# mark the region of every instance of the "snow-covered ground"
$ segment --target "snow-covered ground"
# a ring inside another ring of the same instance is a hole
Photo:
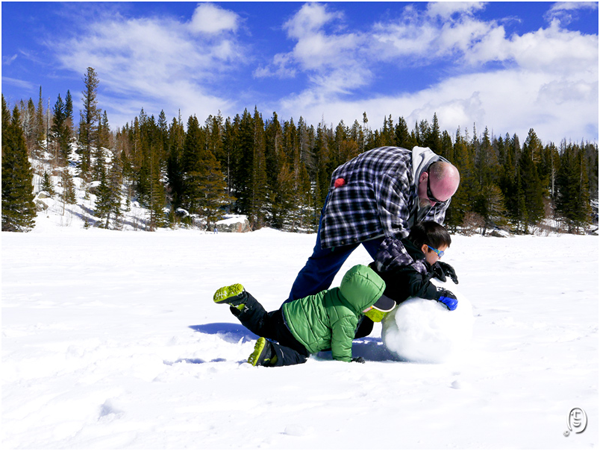
[[[381,325],[368,338],[355,342],[355,354],[365,356],[366,364],[336,362],[326,353],[311,357],[305,365],[281,368],[253,368],[245,362],[257,338],[240,326],[225,306],[213,305],[212,294],[219,286],[240,282],[269,309],[278,309],[314,245],[315,235],[290,234],[267,229],[245,234],[207,234],[192,230],[160,231],[155,233],[59,227],[41,217],[35,230],[26,234],[2,234],[2,448],[70,448],[83,449],[148,448],[403,449],[456,448],[589,448],[598,446],[598,237],[572,236],[493,238],[455,236],[444,260],[454,265],[460,278],[460,291],[472,301],[475,318],[471,348],[461,360],[436,365],[395,361],[380,341]],[[568,413],[577,406],[585,411],[590,423],[583,433],[566,436]],[[370,261],[362,249],[353,254],[343,269]]]

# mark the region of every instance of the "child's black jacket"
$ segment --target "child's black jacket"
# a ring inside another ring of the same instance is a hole
[[[386,288],[383,294],[395,300],[397,305],[410,297],[419,297],[427,299],[437,300],[440,296],[440,290],[429,280],[434,276],[432,267],[426,262],[424,253],[407,239],[403,239],[402,241],[406,249],[415,262],[413,264],[395,268],[382,272],[377,271],[374,262],[369,266],[385,281]]]

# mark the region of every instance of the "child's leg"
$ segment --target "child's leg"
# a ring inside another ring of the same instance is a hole
[[[275,354],[277,358],[273,366],[285,366],[305,363],[309,356],[308,351],[306,354],[299,352],[296,350],[276,343],[272,343],[273,349]]]
[[[264,326],[268,321],[268,314],[262,305],[249,293],[244,288],[241,284],[236,284],[223,287],[216,291],[213,297],[214,302],[218,304],[226,304],[230,306],[231,313],[238,318],[241,323],[252,332],[260,336],[264,336],[270,338],[274,338],[265,330]]]
[[[268,338],[276,339],[271,330],[270,326],[270,315],[258,301],[248,292],[244,291],[243,298],[244,307],[241,311],[233,307],[232,306],[231,311],[245,327],[257,335]]]
[[[248,362],[254,366],[265,366],[269,367],[282,366],[286,366],[305,363],[309,355],[304,349],[304,354],[293,349],[267,340],[262,336],[256,343],[254,351],[248,358]]]
[[[254,365],[263,365],[263,361],[267,362],[265,366],[280,366],[304,363],[310,354],[303,345],[296,340],[289,330],[285,322],[283,313],[281,309],[267,313],[264,308],[251,294],[244,290],[240,284],[219,289],[214,297],[215,303],[225,303],[230,305],[230,310],[247,329],[261,337],[257,342],[254,353],[247,360]],[[266,338],[276,340],[279,344],[264,340]]]

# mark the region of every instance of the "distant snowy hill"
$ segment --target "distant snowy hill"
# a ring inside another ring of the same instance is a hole
[[[60,196],[63,191],[60,175],[50,175],[51,180],[55,194],[51,196],[46,192],[42,190],[43,172],[59,174],[57,168],[52,164],[53,156],[47,152],[42,154],[42,158],[30,161],[35,172],[33,180],[35,199],[38,210],[35,229],[39,230],[56,227],[72,227],[77,228],[96,227],[104,223],[95,214],[96,195],[95,191],[100,183],[99,181],[92,181],[86,187],[82,179],[78,175],[77,164],[80,157],[72,151],[70,165],[66,168],[73,177],[76,194],[76,204],[67,204],[62,201]],[[128,202],[124,187],[122,196],[121,209],[122,216],[116,221],[111,221],[109,229],[142,231],[149,230],[149,210],[140,205],[138,201],[134,199]],[[224,217],[222,221],[225,226],[246,221],[246,215],[235,215],[231,214]],[[112,153],[107,149],[103,149],[106,163],[110,163]],[[204,230],[211,234],[214,230]],[[167,208],[164,215],[168,214]]]

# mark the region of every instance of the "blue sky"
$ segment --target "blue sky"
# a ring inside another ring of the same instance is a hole
[[[202,121],[220,111],[226,118],[257,106],[266,120],[275,110],[281,119],[302,117],[310,124],[351,124],[366,112],[371,128],[381,128],[384,116],[404,117],[410,125],[437,114],[441,127],[454,135],[458,127],[472,131],[474,124],[480,134],[486,126],[496,135],[517,133],[523,141],[531,127],[544,142],[598,140],[598,3],[495,2],[485,3],[332,2],[328,3],[276,2],[227,2],[217,3],[173,2],[94,3],[88,2],[2,2],[2,92],[9,104],[32,98],[37,105],[40,85],[51,106],[70,89],[76,110],[80,109],[85,68],[94,67],[99,77],[99,108],[106,110],[112,127],[130,122],[142,109],[157,116],[163,109],[169,120],[180,112],[185,120],[194,113]]]

